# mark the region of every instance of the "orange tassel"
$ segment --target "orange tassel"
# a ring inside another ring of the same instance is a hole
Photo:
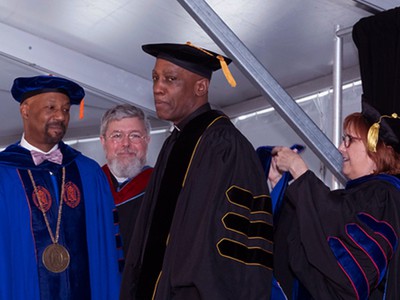
[[[228,65],[225,60],[223,56],[220,55],[216,56],[216,57],[220,62],[221,68],[226,79],[231,86],[234,87],[236,86],[236,82],[234,78],[229,69]],[[196,46],[194,45],[189,41],[187,41],[186,44],[187,45],[195,48],[201,51],[210,56],[211,56],[215,57],[215,55],[204,49]]]
[[[222,56],[218,54],[217,59],[219,59],[220,63],[223,73],[224,74],[226,79],[231,86],[234,87],[236,86],[236,82],[230,71],[226,62]]]
[[[79,115],[79,119],[83,119],[84,117],[84,99],[82,99],[80,103]]]

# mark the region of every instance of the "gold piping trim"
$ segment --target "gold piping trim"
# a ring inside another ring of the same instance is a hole
[[[226,192],[225,191],[226,197],[230,203],[234,205],[245,209],[249,211],[251,215],[252,214],[262,213],[264,214],[271,215],[273,214],[267,211],[251,211],[249,207],[242,205],[232,201],[228,195],[230,190],[234,188],[236,188],[249,193],[249,194],[254,195],[249,190],[242,188],[236,185],[232,185]],[[265,195],[267,194],[263,195],[253,196],[253,199],[264,198],[271,199],[270,195]]]
[[[161,271],[158,276],[153,292],[152,296],[152,300],[156,299],[155,298],[156,291],[162,274],[162,271]]]
[[[194,156],[196,152],[201,139],[205,131],[217,121],[222,118],[228,118],[225,116],[220,116],[216,118],[206,127],[206,129],[203,133],[199,138],[192,153],[187,169],[185,173],[184,179],[182,183],[182,188],[184,187],[187,177],[188,173],[192,163]]]
[[[250,219],[243,215],[236,213],[232,212],[228,212],[222,217],[221,221],[226,230],[240,234],[250,240],[254,240],[259,239],[273,243],[273,241],[272,241],[260,236],[250,237],[246,234],[245,233],[231,228],[226,225],[225,220],[228,215],[235,215],[247,219],[251,224],[260,223],[268,225],[272,227],[273,225],[267,222],[262,220],[258,220],[252,221]]]
[[[264,252],[268,253],[272,255],[273,254],[272,252],[267,250],[260,247],[248,247],[244,244],[227,238],[223,238],[217,242],[217,250],[220,255],[220,256],[239,262],[249,266],[260,266],[270,270],[272,270],[272,268],[270,268],[262,264],[258,263],[248,263],[231,256],[226,255],[222,254],[219,248],[219,244],[223,242],[225,240],[241,245],[248,249],[258,249]]]

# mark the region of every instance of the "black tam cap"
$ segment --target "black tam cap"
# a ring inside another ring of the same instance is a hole
[[[170,43],[156,44],[148,44],[142,46],[143,51],[155,57],[167,60],[183,68],[206,78],[211,79],[212,73],[222,68],[227,81],[233,86],[237,85],[227,66],[232,60],[226,57],[211,51],[195,46],[189,42],[185,44],[174,44]]]
[[[363,92],[362,99],[362,115],[372,124],[368,134],[368,142],[369,150],[376,151],[376,145],[379,139],[383,140],[386,144],[391,146],[398,152],[400,152],[400,121],[398,115],[400,115],[400,7],[379,13],[377,15],[363,18],[356,23],[353,28],[353,39],[358,49],[361,76]]]
[[[80,104],[84,97],[85,93],[82,87],[74,82],[63,78],[53,76],[39,75],[41,76],[29,77],[20,77],[15,79],[13,85],[11,89],[11,93],[15,100],[21,103],[28,98],[29,98],[38,94],[49,92],[58,92],[66,94],[69,97],[71,104]]]

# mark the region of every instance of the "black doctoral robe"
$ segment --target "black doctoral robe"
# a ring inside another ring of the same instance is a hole
[[[161,232],[152,231],[151,227],[158,222],[164,222],[170,205],[176,204],[170,224],[166,230],[168,236],[162,246],[152,247],[153,255],[149,258],[154,261],[161,252],[161,268],[155,289],[154,299],[258,299],[269,299],[271,290],[272,264],[272,226],[271,203],[261,165],[254,149],[244,136],[238,131],[226,116],[211,110],[208,105],[194,114],[180,132],[176,140],[175,133],[166,141],[160,153],[139,214],[126,262],[121,291],[121,299],[148,299],[136,296],[137,290],[143,287],[140,283],[148,283],[142,276],[151,262],[144,262],[149,252],[145,250],[151,240]],[[160,198],[160,193],[169,198],[175,193],[174,199],[169,199],[161,213],[155,215]],[[181,160],[187,160],[187,164],[182,166]],[[177,179],[179,187],[175,188]],[[149,292],[153,293],[154,285]]]
[[[125,257],[128,250],[137,216],[139,209],[144,197],[145,191],[151,175],[153,168],[145,166],[141,172],[120,187],[119,188],[117,180],[112,174],[107,163],[101,167],[107,177],[116,207],[116,211],[114,211],[114,222],[119,224],[120,237],[119,238],[122,242],[123,256]],[[120,263],[120,269],[122,269],[124,264],[124,259]]]
[[[287,197],[276,225],[274,267],[275,275],[289,299],[400,299],[400,276],[399,272],[400,252],[397,246],[400,229],[400,201],[399,180],[393,176],[368,176],[349,182],[345,189],[330,191],[310,170],[289,185],[286,193]],[[302,287],[297,297],[293,293],[298,282]]]

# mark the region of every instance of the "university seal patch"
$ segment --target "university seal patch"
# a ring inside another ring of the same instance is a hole
[[[69,207],[73,208],[77,207],[80,203],[81,199],[81,194],[79,189],[73,182],[69,182],[65,184],[64,197],[64,201]]]
[[[46,212],[49,210],[52,204],[52,199],[48,190],[42,186],[38,186],[37,189],[37,195],[34,190],[32,193],[32,198],[34,203],[37,208]],[[39,199],[36,198],[38,197]]]

